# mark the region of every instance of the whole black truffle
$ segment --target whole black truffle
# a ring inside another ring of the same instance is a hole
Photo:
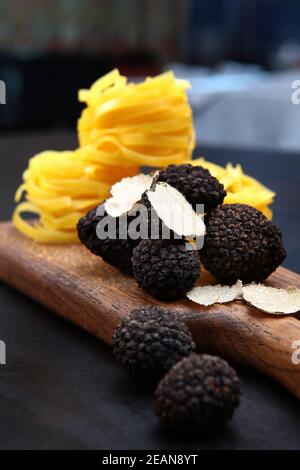
[[[272,223],[258,210],[247,205],[239,204],[228,204],[218,208],[206,216],[206,234],[203,248],[200,252],[201,261],[205,267],[218,281],[224,284],[233,284],[239,279],[245,283],[262,282],[282,263],[286,256],[285,250],[282,244],[281,234],[277,227]]]
[[[235,408],[240,404],[241,386],[236,372],[229,366],[227,362],[218,357],[193,354],[183,359],[173,367],[160,382],[155,392],[154,399],[154,409],[163,424],[174,429],[191,429],[196,428],[202,430],[216,429],[223,426],[233,415]]]
[[[134,247],[138,244],[140,240],[133,240],[128,236],[124,239],[119,238],[121,223],[125,224],[127,220],[120,218],[115,219],[116,227],[116,235],[114,239],[108,238],[102,239],[98,238],[96,230],[98,223],[106,217],[112,221],[114,219],[105,212],[103,207],[102,215],[97,215],[97,208],[94,208],[79,220],[77,227],[78,236],[81,242],[94,254],[103,258],[104,261],[126,273],[132,274],[132,265],[131,260]],[[127,217],[128,226],[130,222],[130,217]]]
[[[182,193],[190,204],[196,209],[196,204],[204,204],[205,213],[223,203],[226,193],[223,186],[216,178],[212,176],[208,170],[200,166],[193,166],[189,164],[176,165],[172,164],[160,172],[156,181],[160,181],[165,182],[172,186]]]
[[[154,297],[161,300],[168,301],[178,299],[184,296],[186,292],[192,288],[200,273],[200,262],[196,251],[186,249],[184,242],[173,242],[165,240],[143,240],[139,244],[133,251],[132,264],[134,276],[140,286]]]
[[[155,306],[134,310],[130,316],[125,318],[117,328],[113,337],[113,353],[119,363],[125,367],[131,375],[142,376],[160,377],[182,358],[189,355],[195,347],[188,329],[179,317],[168,311]]]

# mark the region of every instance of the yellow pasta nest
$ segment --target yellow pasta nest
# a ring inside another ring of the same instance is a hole
[[[111,185],[126,176],[133,176],[139,172],[139,166],[130,165],[126,166],[103,165],[94,162],[93,152],[82,149],[74,151],[66,151],[62,152],[48,151],[43,152],[30,159],[28,167],[23,176],[23,182],[16,194],[16,201],[19,202],[24,192],[26,193],[26,202],[22,202],[17,206],[13,215],[13,221],[18,229],[23,233],[38,242],[55,243],[77,242],[76,227],[78,220],[90,209],[96,206],[108,196]],[[35,214],[40,217],[35,222],[24,220],[22,216],[24,212]]]
[[[186,90],[190,87],[189,82],[182,80],[177,80],[172,72],[168,72],[153,78],[148,78],[142,83],[127,83],[127,79],[114,70],[94,83],[90,90],[79,90],[79,100],[87,104],[78,122],[78,134],[81,147],[91,146],[108,162],[119,164],[125,162],[137,165],[160,167],[173,163],[180,163],[190,158],[195,145],[195,139],[192,114],[187,98]]]
[[[203,158],[199,158],[188,162],[194,165],[199,165],[209,170],[211,174],[217,178],[224,186],[227,191],[227,195],[224,201],[225,204],[232,204],[236,203],[247,204],[256,208],[265,214],[267,218],[272,219],[272,211],[269,206],[273,203],[276,194],[272,191],[253,178],[245,174],[244,173],[242,168],[239,164],[234,167],[231,163],[228,163],[225,168],[207,161]]]

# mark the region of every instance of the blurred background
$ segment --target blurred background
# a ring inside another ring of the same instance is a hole
[[[156,74],[172,67],[178,76],[190,79],[193,85],[190,98],[194,111],[198,142],[206,145],[237,146],[296,151],[300,150],[300,106],[291,104],[292,81],[300,78],[300,0],[0,0],[0,79],[6,83],[6,105],[0,105],[0,130],[6,133],[45,128],[74,128],[81,109],[77,99],[77,89],[87,87],[100,76],[115,67],[133,78]]]

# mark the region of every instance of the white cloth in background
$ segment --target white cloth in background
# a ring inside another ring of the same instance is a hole
[[[209,75],[203,69],[199,69],[199,76],[195,67],[190,74],[188,68],[179,67],[177,71],[175,64],[174,71],[180,77],[190,79],[193,86],[190,92],[190,99],[193,109],[198,145],[204,145],[234,147],[242,147],[300,152],[300,105],[292,104],[292,82],[300,79],[300,72],[274,73],[263,72],[258,69],[241,68],[241,74],[237,70],[233,72],[223,71],[219,73]]]

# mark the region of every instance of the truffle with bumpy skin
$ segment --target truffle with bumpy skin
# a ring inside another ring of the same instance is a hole
[[[261,282],[267,278],[285,259],[286,253],[282,243],[281,233],[276,226],[272,223],[258,210],[250,206],[242,204],[230,204],[219,207],[206,216],[206,234],[203,248],[200,252],[200,259],[205,267],[220,283],[230,285],[241,279],[242,283]]]
[[[98,238],[96,231],[98,223],[106,217],[112,220],[114,219],[105,212],[103,207],[102,215],[97,215],[97,208],[94,208],[79,220],[77,227],[78,236],[81,242],[94,254],[103,258],[104,261],[126,273],[132,274],[132,265],[131,260],[134,247],[138,244],[140,240],[132,240],[128,235],[126,239],[119,239],[120,222],[121,218],[117,218],[114,220],[116,224],[116,236],[114,239],[106,238],[102,240]],[[130,217],[127,217],[128,225],[130,222]]]
[[[132,260],[133,273],[140,287],[144,289],[154,297],[161,300],[169,301],[182,298],[188,290],[192,288],[200,273],[200,262],[196,251],[186,249],[184,242],[178,242],[166,240],[143,240],[134,248]]]
[[[206,169],[200,166],[195,166],[188,164],[176,165],[172,164],[160,172],[156,179],[156,182],[165,182],[172,186],[182,193],[190,204],[196,209],[196,205],[204,204],[205,212],[208,212],[219,205],[223,203],[226,193],[223,185]]]
[[[241,386],[236,372],[221,358],[212,356],[192,354],[188,357],[183,359],[173,367],[160,382],[155,392],[154,399],[154,409],[162,424],[175,429],[192,429],[207,430],[220,428],[232,417],[236,408],[240,404]]]
[[[192,340],[189,330],[178,316],[168,311],[155,306],[151,306],[134,310],[131,315],[125,318],[117,328],[113,336],[113,353],[118,362],[126,368],[130,375],[139,376],[143,376],[160,377],[182,358],[189,355],[193,350],[195,346]]]

